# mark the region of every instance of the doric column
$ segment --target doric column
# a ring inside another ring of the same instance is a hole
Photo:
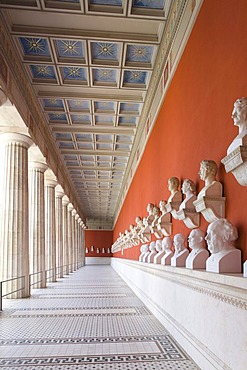
[[[1,211],[1,236],[0,259],[0,279],[5,280],[19,277],[23,278],[11,281],[7,283],[3,284],[3,293],[13,291],[17,291],[7,297],[10,298],[24,298],[30,296],[29,275],[29,250],[28,219],[29,215],[28,208],[28,149],[33,143],[32,139],[27,135],[16,133],[5,133],[0,135],[1,157],[1,179],[0,183]]]
[[[69,202],[68,209],[68,242],[69,260],[69,272],[73,272],[73,238],[72,227],[73,229],[72,222],[72,211],[74,208],[72,204],[70,203]]]
[[[75,263],[75,267],[77,271],[78,267],[78,263],[79,249],[79,242],[78,227],[79,227],[78,222],[79,216],[77,213],[75,216],[75,259],[74,257]]]
[[[72,251],[72,259],[73,271],[77,270],[76,269],[75,261],[76,255],[75,248],[76,250],[76,245],[75,228],[75,219],[76,213],[77,213],[75,209],[73,209],[72,212],[72,247],[71,245]]]
[[[85,226],[83,222],[82,223],[81,237],[82,239],[81,247],[82,253],[82,260],[81,262],[83,267],[85,264]]]
[[[55,198],[56,218],[56,265],[58,269],[58,275],[61,279],[63,276],[63,216],[62,203],[62,199],[64,195],[64,192],[61,186],[57,185],[55,189]]]
[[[62,198],[62,202],[63,220],[63,260],[64,270],[64,274],[69,274],[69,254],[68,235],[68,209],[69,199],[66,195]]]
[[[44,191],[44,172],[48,169],[47,163],[29,160],[29,243],[30,265],[30,273],[33,274],[31,280],[34,288],[46,288],[45,262],[45,214]],[[33,159],[32,154],[31,147],[29,150],[29,159]]]
[[[81,218],[79,217],[77,221],[78,223],[78,267],[81,267],[81,261],[82,257],[81,250]]]
[[[46,255],[46,267],[47,273],[48,281],[55,282],[56,280],[56,236],[55,213],[55,188],[57,184],[56,178],[49,168],[45,173],[45,233]]]

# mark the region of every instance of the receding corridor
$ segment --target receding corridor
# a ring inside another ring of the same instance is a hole
[[[134,370],[157,370],[161,369],[178,370],[194,370],[199,369],[177,344],[165,329],[110,266],[86,266],[55,283],[50,283],[47,289],[37,289],[32,292],[31,298],[16,300],[3,300],[3,310],[0,315],[0,365],[0,369],[36,370],[95,369]]]

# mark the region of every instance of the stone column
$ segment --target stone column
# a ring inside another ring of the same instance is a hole
[[[7,297],[10,298],[24,298],[30,296],[29,267],[29,246],[28,223],[29,214],[28,209],[28,149],[33,143],[32,139],[27,135],[16,133],[5,133],[0,135],[1,157],[1,166],[2,178],[0,182],[1,226],[0,269],[0,280],[5,280],[19,277],[23,278],[11,281],[3,284],[3,294],[12,291],[17,291]]]
[[[85,227],[83,221],[82,224],[82,228],[81,232],[82,242],[81,246],[82,254],[82,266],[86,265],[85,264]]]
[[[56,219],[56,264],[58,271],[58,275],[61,279],[63,276],[63,216],[62,203],[62,199],[64,195],[64,191],[60,185],[57,185],[55,189],[55,199]]]
[[[45,233],[46,255],[46,265],[47,275],[47,280],[51,282],[56,282],[56,236],[55,213],[55,188],[57,184],[56,178],[49,168],[45,173]]]
[[[78,265],[79,257],[79,240],[78,229],[79,227],[78,222],[79,216],[77,213],[75,216],[75,263],[76,271],[79,267]]]
[[[75,262],[76,254],[75,250],[76,248],[76,244],[75,227],[75,219],[76,213],[77,213],[75,209],[73,209],[72,212],[72,247],[71,245],[72,251],[72,265],[73,265],[72,267],[74,272],[76,269]]]
[[[64,274],[69,274],[69,254],[68,235],[68,210],[69,198],[65,195],[62,199],[62,203],[63,221],[63,260],[64,270]]]
[[[30,265],[30,273],[34,274],[31,279],[34,288],[46,288],[45,262],[45,215],[44,192],[44,173],[48,167],[45,162],[29,161],[29,243]]]
[[[78,266],[80,269],[81,265],[81,261],[82,257],[81,250],[81,219],[79,216],[77,223],[78,221]]]
[[[73,238],[72,227],[73,229],[72,222],[72,211],[74,208],[72,204],[70,203],[69,202],[68,209],[68,242],[69,260],[69,272],[73,272]]]

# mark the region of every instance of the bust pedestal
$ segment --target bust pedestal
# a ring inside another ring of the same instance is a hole
[[[186,260],[186,268],[195,269],[205,269],[206,267],[206,260],[207,260],[209,256],[209,252],[205,249],[197,249],[193,250],[192,251],[189,255]]]
[[[151,251],[149,255],[148,254],[147,262],[149,263],[153,263],[154,261],[154,259],[157,254],[157,252],[155,251]]]
[[[222,164],[225,166],[225,170],[227,173],[231,172],[234,176],[239,184],[243,186],[247,186],[247,146],[243,146],[241,145],[237,147],[221,160]]]
[[[238,249],[234,249],[232,250],[222,251],[211,255],[207,260],[206,263],[206,271],[210,272],[221,273],[241,273],[241,251]]]
[[[193,209],[180,209],[177,213],[177,217],[178,219],[183,221],[186,226],[191,229],[192,229],[196,228],[200,226],[200,213],[197,213],[195,209],[195,208]]]
[[[161,265],[171,265],[171,260],[174,255],[175,254],[171,251],[166,251],[164,256],[161,259]]]
[[[210,223],[220,218],[224,218],[225,216],[225,197],[208,196],[204,196],[200,198],[199,198],[195,201],[194,202],[195,207],[197,212],[201,212],[206,221]]]
[[[175,254],[174,255],[171,259],[171,266],[178,267],[185,267],[186,261],[187,258],[189,254],[189,250],[187,249],[185,249],[180,252]]]
[[[139,262],[143,262],[143,258],[146,253],[147,252],[142,252],[139,257]]]
[[[157,253],[155,257],[154,258],[154,264],[161,264],[161,260],[165,254],[166,252],[164,251],[160,251],[162,252]]]

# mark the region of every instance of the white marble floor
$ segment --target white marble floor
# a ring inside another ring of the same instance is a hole
[[[149,311],[113,269],[109,266],[86,266],[55,283],[50,283],[48,288],[33,290],[31,298],[18,300],[4,300],[3,310],[0,314],[0,369],[19,370],[142,370],[195,370],[199,369],[154,316]]]

